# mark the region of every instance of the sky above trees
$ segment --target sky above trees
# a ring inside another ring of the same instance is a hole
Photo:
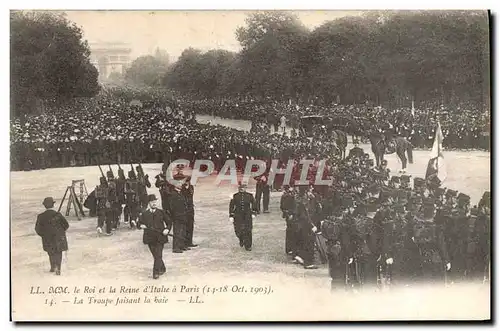
[[[167,50],[172,60],[176,60],[182,53],[184,49],[191,47],[206,51],[213,49],[223,49],[236,52],[242,49],[236,38],[235,32],[238,27],[244,26],[248,11],[173,11],[152,12],[147,11],[68,11],[66,17],[82,28],[85,37],[89,42],[128,42],[132,48],[132,58],[152,54],[157,47]],[[327,21],[346,16],[354,16],[361,15],[361,11],[332,11],[292,11],[308,29],[313,29]]]

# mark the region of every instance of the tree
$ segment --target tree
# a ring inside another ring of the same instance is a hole
[[[161,85],[162,79],[165,74],[168,70],[168,62],[164,58],[149,55],[139,57],[133,61],[130,67],[126,70],[125,77],[126,80],[140,85],[155,86]]]
[[[10,16],[11,28],[10,32],[11,70],[11,103],[14,116],[30,113],[36,110],[36,105],[45,101],[55,101],[62,102],[75,97],[90,96],[96,95],[100,88],[97,81],[98,75],[97,69],[91,64],[89,58],[90,52],[87,42],[82,39],[82,32],[80,28],[66,19],[64,15],[50,12],[23,12],[13,11]]]

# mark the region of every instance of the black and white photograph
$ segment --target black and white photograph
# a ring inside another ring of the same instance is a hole
[[[11,321],[201,321],[262,322],[457,321],[491,321],[491,89],[491,11],[484,10],[9,10],[10,28],[10,223]]]

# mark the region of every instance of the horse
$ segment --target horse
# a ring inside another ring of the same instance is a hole
[[[331,134],[332,134],[332,138],[335,143],[335,144],[341,155],[341,159],[343,159],[346,157],[347,141],[347,135],[344,131],[340,130],[333,130]]]
[[[376,133],[372,133],[370,136],[372,151],[375,156],[377,166],[379,166],[381,162],[384,158],[384,154],[393,154],[395,151],[402,163],[402,170],[399,172],[405,173],[406,171],[407,162],[413,165],[413,146],[406,138],[402,137],[395,137],[393,141],[394,141],[395,147],[393,150],[387,150],[386,146],[386,142],[383,135]],[[408,160],[405,154],[406,152],[408,155]]]

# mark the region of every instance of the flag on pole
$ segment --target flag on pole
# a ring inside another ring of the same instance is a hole
[[[426,180],[428,180],[435,175],[440,181],[442,183],[445,179],[447,175],[446,170],[445,160],[444,159],[442,143],[444,138],[441,128],[440,123],[438,122],[434,141],[427,168],[426,175]]]

